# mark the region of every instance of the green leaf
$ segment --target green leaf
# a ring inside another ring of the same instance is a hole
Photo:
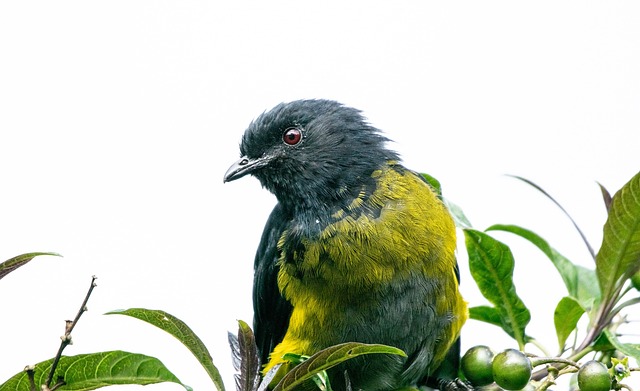
[[[430,175],[425,173],[421,173],[422,178],[431,186],[437,195],[439,199],[441,199],[451,214],[457,227],[464,228],[471,228],[472,226],[460,207],[456,204],[446,199],[442,195],[442,188],[440,182],[434,177]]]
[[[632,357],[638,362],[640,362],[640,345],[636,344],[632,344],[624,343],[620,342],[616,336],[609,330],[605,330],[604,333],[607,337],[609,342],[612,344],[615,349],[621,352],[625,355]]]
[[[605,352],[610,352],[615,350],[615,349],[604,332],[600,333],[592,345],[591,345],[594,351]]]
[[[445,205],[451,214],[455,223],[458,228],[470,228],[473,226],[467,218],[462,209],[456,204],[445,198],[444,197],[443,201]]]
[[[575,329],[579,320],[585,312],[585,310],[577,300],[571,297],[563,297],[558,303],[554,312],[554,323],[558,340],[560,352],[564,349],[566,341],[569,336]]]
[[[50,252],[34,252],[20,255],[12,258],[4,262],[0,263],[0,279],[1,279],[13,271],[24,265],[30,261],[37,256],[47,255],[54,256],[62,256],[56,253]]]
[[[421,173],[422,178],[432,187],[440,199],[442,196],[442,190],[440,182],[434,177],[430,175],[425,173]]]
[[[612,201],[612,197],[609,192],[602,184],[598,183],[597,183],[600,189],[607,212],[610,210],[611,203]]]
[[[197,359],[204,368],[218,390],[223,391],[225,390],[221,375],[213,363],[212,358],[208,350],[202,341],[184,322],[170,314],[160,310],[153,310],[141,308],[132,308],[125,310],[116,310],[106,313],[107,315],[114,314],[129,316],[144,321],[157,327],[172,335],[185,345]]]
[[[274,391],[289,391],[311,379],[319,373],[352,358],[366,354],[393,354],[406,357],[406,354],[401,350],[394,347],[384,345],[349,342],[329,347],[322,350],[313,355],[308,359],[287,373],[274,389]]]
[[[525,329],[531,318],[530,312],[517,294],[513,281],[514,260],[509,247],[488,235],[482,232],[470,229],[464,229],[465,241],[469,258],[469,266],[472,275],[484,297],[496,307],[500,317],[503,330],[517,341],[522,351],[526,342]]]
[[[231,349],[234,369],[238,372],[235,376],[236,386],[237,391],[253,391],[258,388],[260,381],[260,359],[258,355],[254,334],[249,326],[245,321],[238,320],[239,327],[237,336],[229,333],[229,341]]]
[[[60,390],[84,391],[93,390],[104,386],[130,384],[135,385],[145,385],[163,382],[171,382],[183,385],[187,390],[192,391],[189,387],[184,385],[156,358],[138,354],[120,351],[105,352],[72,356],[62,356],[53,378],[53,385],[61,379],[66,383]],[[0,386],[0,391],[30,391],[30,385],[27,373],[21,372],[10,379]],[[41,385],[45,384],[54,359],[51,359],[35,365],[34,378],[38,391]]]
[[[539,191],[548,198],[567,216],[582,239],[585,244],[591,255],[595,258],[595,254],[591,246],[586,237],[582,231],[574,220],[567,211],[563,208],[561,204],[557,201],[548,193],[538,185],[531,181],[525,178],[513,175],[509,175],[514,178],[522,181],[533,187]]]
[[[615,299],[625,281],[640,269],[640,171],[613,196],[607,220],[603,230],[603,241],[596,258],[596,271],[602,292],[603,302],[607,302]]]
[[[488,323],[502,328],[502,322],[501,317],[499,311],[495,307],[485,306],[476,306],[468,309],[470,318],[476,320]]]
[[[595,271],[575,264],[562,255],[549,245],[548,242],[535,233],[527,229],[514,225],[504,225],[498,224],[487,228],[487,231],[505,231],[519,236],[527,240],[540,249],[551,261],[558,271],[565,285],[570,296],[576,298],[587,312],[591,310],[592,303],[599,300],[600,294]]]

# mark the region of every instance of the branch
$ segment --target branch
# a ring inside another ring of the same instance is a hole
[[[61,386],[59,381],[52,389],[51,385],[55,371],[56,370],[63,352],[66,347],[72,343],[71,333],[82,315],[87,309],[86,305],[93,290],[97,285],[96,282],[97,276],[92,276],[91,284],[89,289],[80,308],[73,321],[66,320],[65,329],[65,333],[61,338],[61,343],[50,370],[45,387],[49,390],[53,390]]]
[[[37,391],[37,387],[35,383],[35,366],[31,365],[27,365],[24,370],[27,374],[29,382],[30,387],[29,390],[32,391]]]

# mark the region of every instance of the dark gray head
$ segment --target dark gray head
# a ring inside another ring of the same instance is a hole
[[[272,192],[285,207],[317,207],[322,204],[329,205],[358,193],[362,187],[370,181],[371,173],[389,160],[398,160],[398,155],[384,146],[388,139],[381,135],[379,130],[368,124],[360,111],[329,100],[299,100],[294,102],[279,104],[253,121],[245,132],[240,147],[241,159],[229,168],[224,177],[225,183],[250,174],[258,178],[263,186]]]

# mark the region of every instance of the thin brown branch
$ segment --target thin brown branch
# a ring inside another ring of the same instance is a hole
[[[32,365],[27,365],[24,370],[27,374],[29,382],[30,391],[37,391],[37,387],[35,383],[35,367]]]
[[[63,386],[67,384],[66,383],[61,377],[56,384],[52,387],[51,387],[50,391],[54,391]]]
[[[65,333],[61,338],[61,343],[53,362],[45,385],[46,389],[53,390],[65,384],[63,380],[58,380],[57,384],[52,387],[51,386],[54,374],[56,370],[65,348],[72,343],[71,333],[82,315],[87,309],[86,305],[91,295],[93,290],[96,286],[96,276],[92,276],[92,279],[90,287],[73,321],[65,320]]]

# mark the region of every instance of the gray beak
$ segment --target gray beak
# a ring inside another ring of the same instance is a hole
[[[265,156],[256,159],[252,159],[244,156],[237,161],[231,165],[224,175],[223,181],[224,183],[232,181],[240,178],[248,174],[250,174],[256,170],[267,165],[271,159],[269,157]]]

